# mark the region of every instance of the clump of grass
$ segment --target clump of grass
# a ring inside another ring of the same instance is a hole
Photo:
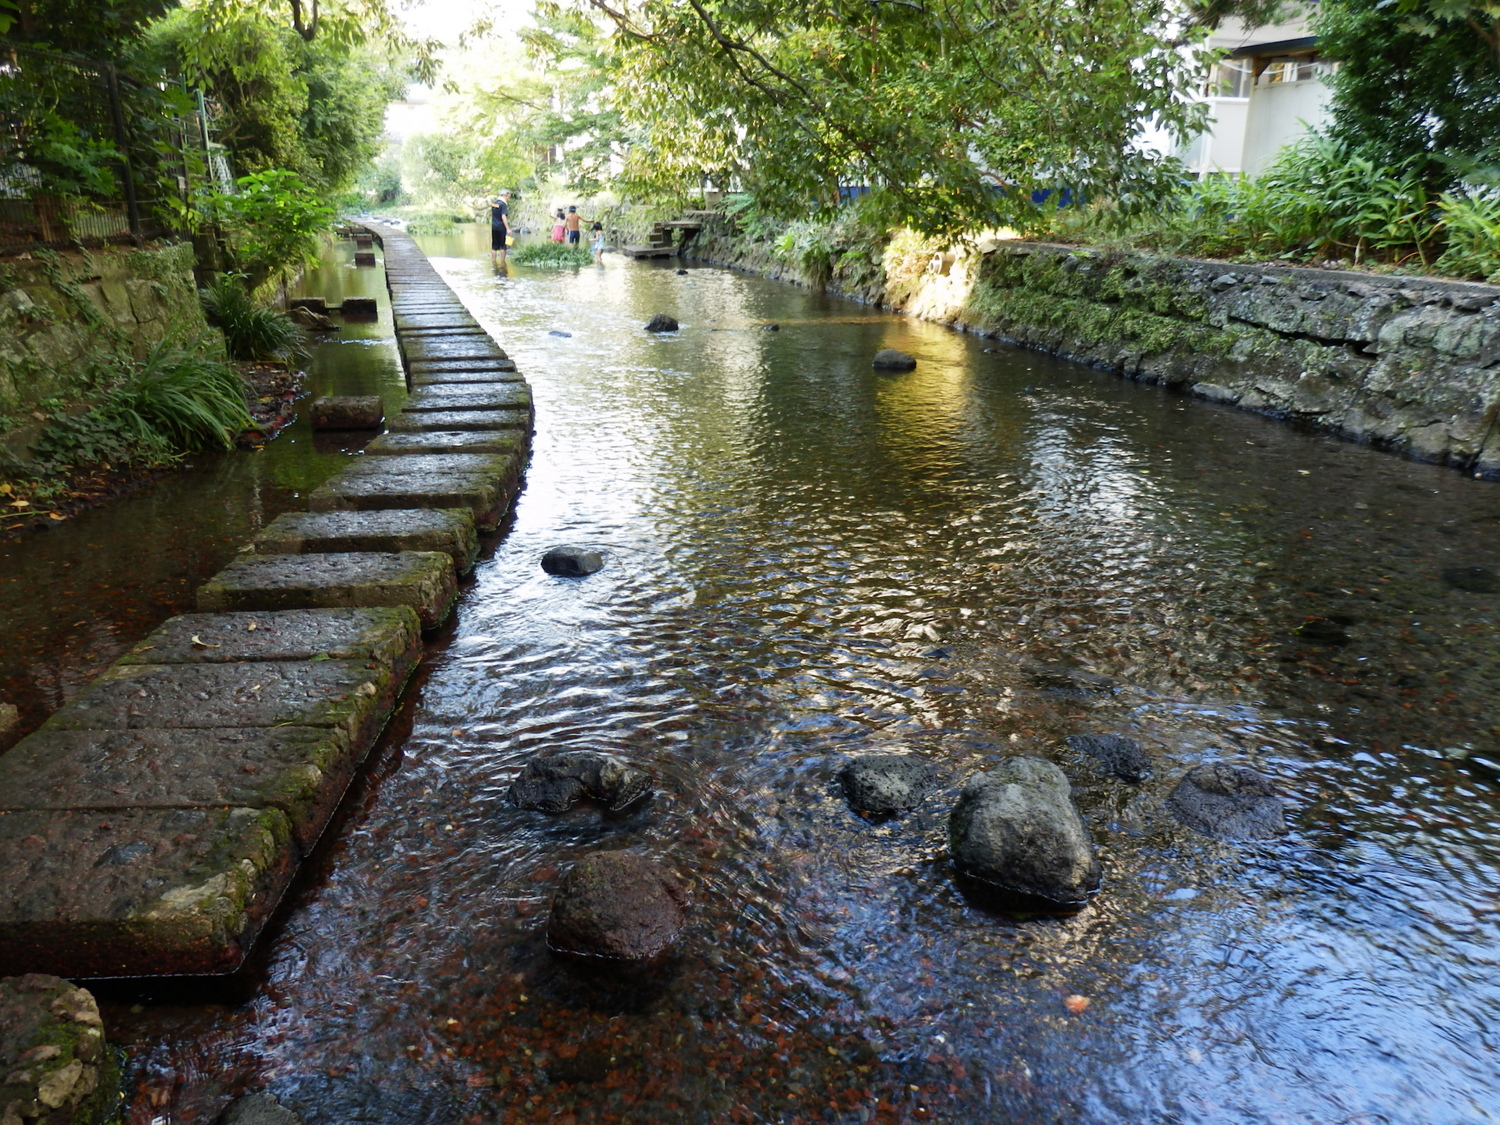
[[[209,286],[200,291],[200,300],[209,323],[223,332],[230,357],[239,361],[272,360],[292,366],[309,355],[305,331],[283,311],[256,301],[240,275],[222,274]]]
[[[89,411],[77,417],[54,414],[32,453],[52,470],[97,463],[163,465],[177,461],[183,454],[209,448],[231,448],[235,436],[254,425],[246,408],[243,385],[237,373],[227,365],[206,355],[203,345],[184,347],[162,342],[141,361],[122,361],[121,379]]]
[[[560,268],[589,265],[593,256],[584,246],[549,242],[527,243],[513,249],[508,256],[509,261],[518,265]]]

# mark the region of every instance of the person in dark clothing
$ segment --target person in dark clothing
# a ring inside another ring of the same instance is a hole
[[[492,264],[498,267],[505,264],[511,231],[509,216],[509,202],[511,195],[510,190],[502,190],[490,208]]]

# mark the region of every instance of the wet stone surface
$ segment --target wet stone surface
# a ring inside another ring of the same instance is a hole
[[[269,1093],[258,1093],[237,1099],[217,1118],[216,1125],[304,1125],[304,1121]]]
[[[917,365],[916,359],[908,353],[894,349],[883,349],[874,356],[872,362],[872,367],[877,370],[900,371],[910,371],[915,369]]]
[[[656,862],[630,851],[597,852],[584,857],[565,875],[553,900],[547,930],[547,943],[558,952],[628,962],[649,961],[658,958],[677,944],[686,925],[687,895],[676,877]]]
[[[0,811],[62,809],[276,808],[285,814],[301,852],[310,852],[351,780],[366,747],[355,745],[324,728],[284,726],[267,729],[226,728],[185,730],[97,730],[36,731],[0,760]]]
[[[527,433],[519,428],[487,431],[462,431],[419,433],[390,433],[377,438],[366,447],[369,455],[453,453],[481,453],[514,455],[520,460],[527,443]]]
[[[599,571],[604,566],[604,559],[600,553],[591,549],[577,546],[566,545],[550,548],[542,557],[540,566],[549,575],[565,577],[583,577]]]
[[[617,755],[596,751],[576,750],[556,753],[534,759],[527,764],[509,790],[509,800],[517,807],[560,814],[585,798],[599,802],[612,811],[620,811],[649,796],[652,791],[652,775]]]
[[[532,402],[531,390],[523,382],[497,385],[444,385],[427,387],[415,390],[405,405],[404,412],[476,410],[530,409]]]
[[[1250,769],[1225,762],[1213,762],[1196,767],[1183,776],[1168,797],[1167,806],[1176,817],[1195,831],[1223,841],[1272,839],[1287,832],[1283,803],[1269,780]]]
[[[384,406],[380,396],[321,396],[312,403],[312,421],[314,430],[375,430],[379,428],[384,417]]]
[[[1151,776],[1153,769],[1150,757],[1136,740],[1124,736],[1107,734],[1103,735],[1081,735],[1071,736],[1066,740],[1070,748],[1091,758],[1114,776],[1131,783],[1139,783]]]
[[[198,590],[199,609],[210,611],[241,610],[269,610],[331,607],[408,606],[416,610],[424,628],[433,628],[445,621],[458,595],[453,559],[445,553],[430,551],[403,551],[399,552],[350,552],[300,555],[257,555],[240,557]]]
[[[478,542],[472,511],[454,509],[385,509],[359,512],[284,513],[253,539],[254,550],[261,554],[294,554],[298,553],[440,551],[449,555],[460,573],[471,571],[478,553]]]
[[[413,366],[410,371],[410,381],[413,387],[452,384],[500,384],[524,381],[513,362],[508,360],[497,360],[490,363],[476,362],[466,363],[461,366],[433,366],[429,365]]]
[[[32,971],[65,971],[75,976],[229,972],[237,967],[288,883],[297,863],[288,820],[279,810],[220,808],[87,811],[19,811],[0,813],[0,883],[15,890],[0,900],[0,964]]]
[[[845,796],[854,811],[876,817],[892,816],[914,809],[932,788],[937,776],[931,764],[920,758],[904,754],[870,754],[861,756],[845,765],[839,772],[839,781]]]
[[[101,1016],[92,993],[56,976],[35,973],[0,979],[0,1120],[7,1125],[100,1125],[116,1116],[120,1099],[118,1066],[106,1043]]]
[[[679,330],[679,322],[674,318],[664,313],[657,313],[645,324],[645,331],[655,333],[675,332]]]
[[[410,607],[302,609],[259,612],[190,613],[173,617],[127,652],[118,664],[232,663],[248,661],[288,661],[329,658],[383,664],[401,674],[415,662],[421,652],[416,615]]]
[[[508,508],[514,485],[494,472],[456,473],[419,468],[413,470],[378,474],[365,472],[343,474],[311,493],[307,504],[313,512],[425,508],[466,509],[472,514],[477,529],[487,531],[496,527]],[[385,458],[389,460],[407,460],[403,458]],[[424,457],[409,459],[425,461]]]
[[[388,420],[389,433],[414,433],[444,431],[485,431],[517,428],[529,429],[531,422],[530,411],[526,409],[421,411],[400,414]]]

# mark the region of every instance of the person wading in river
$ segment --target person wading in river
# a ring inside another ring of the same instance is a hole
[[[505,264],[511,233],[508,204],[512,193],[508,189],[501,191],[491,207],[491,235],[492,265],[498,267]]]
[[[567,210],[565,222],[568,245],[576,245],[580,242],[582,217],[578,214],[576,206],[570,206]]]

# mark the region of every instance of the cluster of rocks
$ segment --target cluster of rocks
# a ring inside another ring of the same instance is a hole
[[[0,1121],[7,1125],[100,1125],[115,1118],[120,1102],[118,1065],[105,1040],[98,1004],[89,992],[53,975],[32,974],[0,979]]]
[[[1070,782],[1058,766],[1041,758],[1013,756],[967,779],[949,816],[949,849],[954,869],[963,880],[977,884],[1027,908],[1071,910],[1081,907],[1100,888],[1101,870],[1089,831],[1072,799]],[[1224,841],[1269,839],[1286,833],[1283,803],[1268,780],[1251,769],[1224,762],[1211,762],[1187,771],[1166,798],[1165,809],[1194,831]],[[911,754],[886,753],[861,756],[843,766],[838,778],[850,807],[859,814],[882,819],[914,810],[937,784],[936,771],[929,763]],[[1069,745],[1120,780],[1139,785],[1153,774],[1151,759],[1137,741],[1118,735],[1082,735],[1069,738]]]

